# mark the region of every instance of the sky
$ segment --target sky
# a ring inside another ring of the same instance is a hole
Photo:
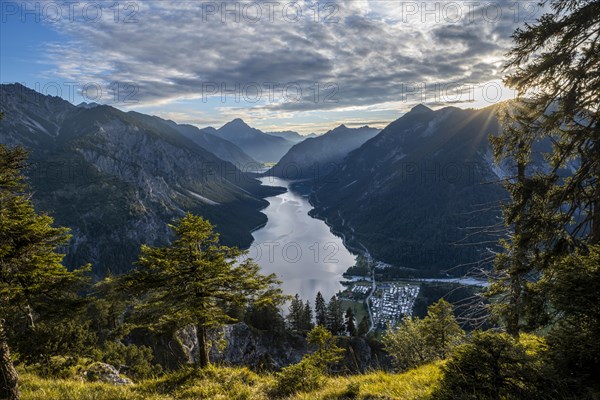
[[[126,111],[133,110],[199,126],[220,126],[235,118],[242,118],[249,124],[265,131],[294,130],[303,134],[324,132],[338,125],[383,127],[420,102],[434,109],[449,105],[478,108],[514,97],[515,93],[501,83],[514,29],[538,18],[543,11],[536,2],[518,1],[481,2],[368,0],[274,1],[180,1],[160,0],[126,1],[0,1],[0,83],[19,82],[44,94],[57,95],[75,104],[85,101],[112,105]]]

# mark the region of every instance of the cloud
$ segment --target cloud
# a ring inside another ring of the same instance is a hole
[[[99,21],[64,21],[54,26],[69,39],[46,47],[46,57],[53,63],[55,72],[62,78],[82,82],[129,82],[135,85],[140,105],[165,105],[185,99],[198,99],[209,96],[221,96],[223,91],[250,90],[257,84],[263,91],[257,102],[246,101],[254,92],[232,105],[232,110],[257,115],[293,115],[297,113],[341,110],[351,108],[362,109],[397,102],[414,94],[414,85],[426,85],[425,93],[430,96],[437,85],[454,85],[482,83],[498,79],[510,42],[510,33],[523,22],[518,17],[533,14],[520,14],[512,8],[515,3],[503,2],[493,3],[455,2],[461,13],[460,18],[448,6],[449,2],[408,2],[355,0],[323,2],[300,1],[293,3],[280,2],[271,10],[266,2],[144,0],[128,3],[136,7],[121,11],[116,19],[114,12],[106,11]],[[297,84],[302,90],[301,96],[288,96],[282,89]],[[208,121],[211,116],[203,116],[197,120]],[[123,21],[130,16],[133,22]]]

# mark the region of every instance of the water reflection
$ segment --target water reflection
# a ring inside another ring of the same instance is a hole
[[[265,199],[271,204],[262,211],[268,218],[267,224],[253,233],[254,242],[249,251],[249,255],[261,266],[263,273],[276,273],[283,282],[282,287],[286,294],[299,294],[304,299],[313,301],[318,290],[328,299],[342,288],[339,280],[343,279],[341,275],[347,268],[355,263],[356,257],[345,248],[341,239],[330,232],[329,228],[323,221],[311,218],[308,213],[312,208],[306,197],[289,190],[289,181],[272,177],[265,177],[260,179],[264,185],[288,187],[287,193]]]

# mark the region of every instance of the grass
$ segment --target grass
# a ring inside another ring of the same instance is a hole
[[[299,394],[293,399],[302,400],[313,400],[321,399],[325,400],[342,399],[396,399],[409,400],[428,399],[441,377],[440,364],[431,364],[400,374],[394,374],[383,372],[373,372],[369,374],[330,378],[324,388],[315,392]]]
[[[23,400],[170,400],[223,399],[231,400],[254,399],[270,399],[272,390],[275,384],[275,376],[270,374],[257,374],[246,368],[211,367],[203,370],[188,369],[168,374],[160,378],[143,381],[129,386],[114,386],[103,383],[91,383],[75,379],[58,379],[42,378],[28,372],[21,372],[20,390]],[[300,393],[289,398],[294,400],[332,399],[427,399],[441,377],[439,363],[424,366],[401,374],[393,374],[379,371],[360,375],[329,377],[321,389],[306,393]]]

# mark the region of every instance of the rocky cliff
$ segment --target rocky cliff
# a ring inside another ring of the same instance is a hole
[[[258,330],[243,323],[228,325],[212,334],[214,344],[211,351],[211,360],[215,363],[239,366],[247,366],[256,370],[277,370],[300,361],[304,355],[316,350],[309,347],[304,336],[288,332],[271,332]],[[392,365],[390,358],[379,343],[360,337],[338,337],[337,345],[345,349],[345,358],[332,369],[337,372],[362,372],[372,369],[391,369]],[[193,363],[197,358],[197,344],[194,327],[190,327],[179,332],[173,338],[148,339],[148,335],[134,335],[133,340],[137,343],[153,346],[158,362],[168,368],[174,368],[182,364]]]

